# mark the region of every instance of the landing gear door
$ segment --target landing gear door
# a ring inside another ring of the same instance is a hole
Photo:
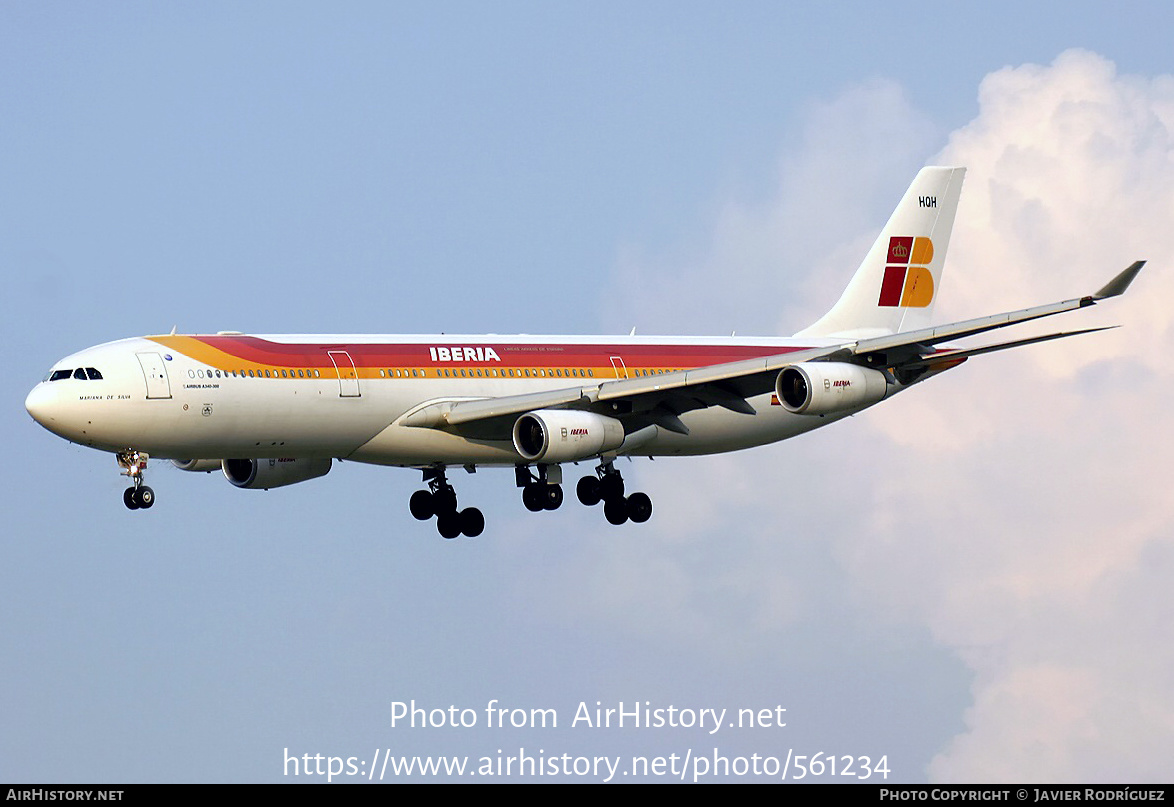
[[[162,357],[159,353],[151,352],[142,352],[136,354],[143,373],[146,385],[146,399],[170,399],[172,396],[168,377]]]
[[[329,356],[334,364],[340,383],[340,397],[361,397],[357,371],[352,359],[346,351],[328,351]]]

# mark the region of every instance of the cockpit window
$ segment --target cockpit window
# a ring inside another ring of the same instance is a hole
[[[54,370],[49,374],[45,380],[50,382],[73,378],[79,380],[102,380],[103,376],[96,368],[90,367],[85,368],[78,368]]]

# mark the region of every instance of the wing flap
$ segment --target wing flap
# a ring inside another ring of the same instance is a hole
[[[445,400],[433,402],[406,414],[400,421],[401,425],[428,428],[450,426],[512,414],[519,414],[537,409],[560,407],[590,400],[583,387],[561,389],[493,398]]]

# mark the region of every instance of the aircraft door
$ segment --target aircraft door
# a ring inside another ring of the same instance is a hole
[[[340,383],[340,397],[361,397],[358,375],[354,362],[346,351],[328,351],[329,356],[334,364]]]
[[[616,379],[625,379],[629,377],[628,372],[623,360],[621,356],[612,356],[610,359],[616,374]]]
[[[146,399],[168,399],[172,398],[168,376],[163,359],[159,353],[151,352],[141,352],[136,354],[143,373],[146,385]]]

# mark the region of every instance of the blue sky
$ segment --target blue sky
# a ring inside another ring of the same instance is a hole
[[[1170,328],[1162,306],[1171,145],[1169,15],[1164,4],[957,7],[901,3],[879,15],[869,3],[795,9],[775,4],[346,4],[6,4],[0,6],[0,267],[7,285],[0,324],[15,364],[3,377],[6,432],[16,443],[4,490],[6,583],[0,596],[0,779],[44,781],[281,781],[283,752],[369,757],[375,747],[406,754],[488,754],[522,747],[583,754],[816,753],[887,755],[893,780],[1168,780],[1174,693],[1166,678],[1170,509],[1153,449],[1167,440]],[[657,503],[649,525],[615,529],[572,501],[557,513],[527,514],[506,471],[454,476],[462,499],[486,511],[483,537],[446,543],[406,511],[419,474],[343,463],[322,479],[267,493],[235,490],[221,478],[151,467],[156,508],[127,513],[113,458],[57,440],[26,416],[22,398],[57,357],[117,337],[169,331],[611,333],[793,333],[830,306],[917,168],[938,160],[970,166],[939,313],[960,318],[1086,294],[1134,258],[1150,258],[1146,291],[1102,315],[1129,327],[1099,340],[987,357],[834,429],[741,455],[627,465],[625,475]],[[707,735],[693,731],[392,729],[391,701],[481,709],[491,699],[571,716],[579,702],[788,709],[788,727]]]

